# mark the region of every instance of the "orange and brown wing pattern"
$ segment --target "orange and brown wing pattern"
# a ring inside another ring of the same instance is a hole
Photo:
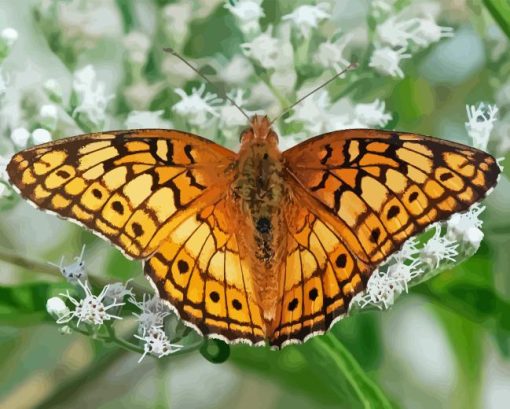
[[[54,212],[65,218],[77,221],[109,240],[131,257],[144,258],[152,254],[175,226],[195,208],[200,209],[218,198],[227,182],[223,173],[235,157],[234,153],[203,138],[182,132],[169,130],[148,129],[146,130],[118,131],[84,135],[48,143],[28,149],[14,155],[7,167],[11,183],[18,188],[22,196],[40,208]]]
[[[157,251],[145,264],[145,271],[157,288],[161,298],[169,301],[181,318],[201,333],[210,337],[236,342],[263,343],[265,336],[265,327],[256,298],[251,273],[247,263],[240,253],[227,200],[222,199],[197,213],[190,216],[170,234]]]
[[[453,213],[466,210],[470,205],[483,198],[487,191],[496,184],[500,170],[494,158],[485,152],[459,144],[413,134],[361,129],[334,132],[314,138],[283,153],[289,172],[307,192],[317,200],[317,205],[328,211],[326,216],[337,232],[341,233],[343,241],[358,259],[370,264],[379,263],[399,248],[406,239],[420,232],[429,224],[445,219]]]
[[[354,252],[343,242],[343,238],[321,215],[321,210],[300,191],[300,187],[294,186],[295,201],[288,205],[285,211],[288,230],[286,254],[281,267],[280,276],[281,280],[280,285],[281,297],[278,303],[276,316],[270,338],[270,344],[275,347],[281,347],[293,343],[305,341],[308,337],[323,333],[346,314],[352,297],[364,289],[373,267],[356,258]]]

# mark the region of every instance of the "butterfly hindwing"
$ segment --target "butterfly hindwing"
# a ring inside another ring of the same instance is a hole
[[[85,135],[56,141],[30,148],[14,155],[7,168],[10,179],[24,197],[40,208],[55,212],[63,217],[78,221],[100,235],[105,237],[131,257],[144,258],[154,252],[160,243],[169,233],[192,209],[202,207],[221,194],[221,189],[228,184],[222,173],[235,156],[233,152],[197,136],[177,131],[153,129],[148,130],[118,131]]]
[[[209,337],[217,337],[227,341],[255,343],[263,342],[265,335],[265,328],[256,298],[250,269],[247,262],[240,254],[234,227],[231,223],[229,204],[226,199],[222,199],[197,213],[190,216],[165,239],[157,252],[145,262],[145,271],[157,288],[161,298],[169,301],[182,319]]]
[[[290,202],[285,210],[286,224],[288,228],[286,256],[283,261],[280,273],[280,298],[270,340],[272,346],[281,347],[291,343],[302,342],[312,335],[325,332],[335,322],[346,314],[352,297],[364,289],[372,270],[372,267],[357,259],[354,254],[343,242],[343,238],[317,214],[307,206],[307,198],[300,194],[299,187],[295,187],[297,200]]]
[[[311,139],[283,153],[292,177],[316,200],[316,206],[326,209],[331,222],[342,235],[347,245],[359,259],[369,263],[379,263],[399,248],[406,239],[420,232],[431,223],[445,219],[453,213],[466,210],[474,203],[482,199],[488,190],[496,184],[499,168],[494,158],[485,152],[459,144],[413,134],[361,129],[334,132]]]

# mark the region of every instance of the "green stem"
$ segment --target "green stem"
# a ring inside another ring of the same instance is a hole
[[[158,409],[170,409],[170,399],[168,391],[169,387],[169,376],[168,368],[169,360],[165,359],[159,359],[156,361],[157,373],[157,398],[155,408]]]
[[[120,347],[130,351],[135,352],[142,354],[144,353],[144,352],[143,348],[137,346],[123,339],[118,337],[115,331],[115,330],[111,324],[107,324],[105,325],[109,338],[106,338],[107,340],[112,342]]]
[[[17,253],[13,250],[0,247],[0,260],[15,265],[31,270],[56,277],[60,279],[63,279],[60,269],[56,266],[36,260],[30,258],[24,255]],[[105,285],[112,284],[114,281],[88,273],[87,276],[91,285],[95,287],[104,287]],[[134,283],[130,282],[129,286],[136,295],[140,296],[147,292],[144,288]]]
[[[366,375],[364,371],[347,349],[337,338],[330,334],[323,337],[318,337],[314,340],[322,356],[334,365],[343,375],[354,392],[356,396],[363,406],[368,409],[372,408],[391,409],[393,407],[385,395],[373,381]]]

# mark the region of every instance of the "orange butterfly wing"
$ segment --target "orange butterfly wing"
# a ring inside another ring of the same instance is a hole
[[[217,199],[228,184],[224,172],[236,157],[234,153],[201,137],[179,131],[156,129],[145,130],[117,131],[85,135],[59,140],[27,149],[13,156],[7,168],[10,179],[22,196],[40,208],[54,212],[63,217],[84,225],[100,236],[105,237],[131,257],[145,258],[154,252],[160,244],[183,219]]]
[[[326,331],[336,320],[347,312],[352,297],[364,289],[373,270],[392,253],[399,249],[406,239],[421,232],[428,224],[445,219],[453,213],[462,211],[483,198],[487,191],[496,184],[500,170],[494,158],[486,153],[460,144],[412,134],[371,130],[338,131],[319,136],[296,146],[283,153],[288,172],[288,182],[294,197],[286,209],[288,230],[287,255],[281,270],[280,305],[270,341],[272,345],[279,346],[302,341],[309,336]]]
[[[197,213],[191,215],[164,240],[157,252],[145,264],[145,271],[158,290],[161,297],[169,301],[182,319],[205,336],[222,339],[228,342],[243,342],[253,344],[263,343],[265,338],[265,326],[257,299],[250,269],[245,257],[241,254],[236,236],[235,217],[231,203],[224,197]]]

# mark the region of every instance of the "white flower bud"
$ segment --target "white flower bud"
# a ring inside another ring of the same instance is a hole
[[[0,37],[3,41],[9,48],[12,47],[18,38],[18,33],[15,29],[11,28],[6,28],[1,31],[0,36]]]
[[[46,309],[49,314],[53,317],[57,319],[59,319],[69,314],[70,312],[69,308],[67,307],[65,303],[61,298],[57,297],[53,297],[49,299],[48,298],[46,305]]]
[[[42,106],[41,107],[39,113],[41,124],[46,128],[53,130],[56,128],[58,120],[58,110],[56,106],[51,104],[47,104]]]
[[[51,134],[48,130],[41,128],[36,128],[32,133],[32,140],[35,145],[46,143],[51,141],[52,139]]]
[[[53,102],[60,103],[62,102],[62,90],[60,84],[54,79],[49,79],[44,82],[43,87],[48,96]]]
[[[10,137],[13,142],[17,147],[21,148],[25,148],[27,145],[28,140],[30,136],[30,134],[28,130],[24,128],[20,127],[21,128],[15,128],[11,133]]]

